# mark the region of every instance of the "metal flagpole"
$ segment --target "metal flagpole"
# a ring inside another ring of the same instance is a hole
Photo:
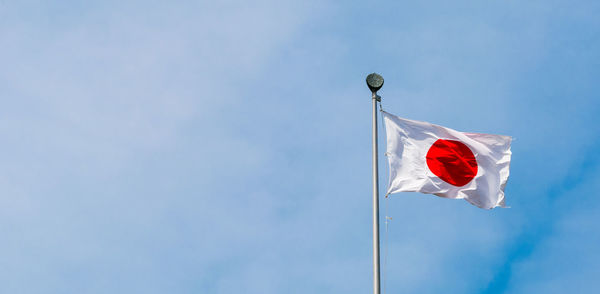
[[[377,120],[377,103],[381,101],[381,97],[376,94],[379,89],[383,86],[384,80],[382,76],[373,72],[367,76],[366,81],[369,88],[372,92],[372,104],[373,108],[372,123],[372,131],[373,135],[372,140],[372,146],[373,152],[372,156],[373,174],[373,280],[373,294],[380,294],[380,257],[379,250],[380,248],[379,243],[379,211],[378,158],[378,143]]]

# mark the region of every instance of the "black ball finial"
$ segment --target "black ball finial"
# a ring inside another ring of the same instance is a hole
[[[369,88],[373,93],[375,93],[383,86],[384,82],[384,80],[382,76],[376,73],[372,73],[367,76],[366,81]]]

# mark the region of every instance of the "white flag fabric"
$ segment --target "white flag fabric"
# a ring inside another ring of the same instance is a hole
[[[511,156],[510,144],[512,140],[509,136],[460,132],[447,128],[425,122],[404,119],[386,112],[382,110],[387,138],[387,153],[390,176],[387,194],[399,192],[418,192],[432,194],[445,198],[464,199],[476,206],[486,209],[491,209],[498,206],[505,207],[504,194],[504,189],[509,176],[509,167]]]

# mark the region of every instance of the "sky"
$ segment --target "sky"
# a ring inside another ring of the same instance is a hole
[[[386,78],[380,93],[384,110],[411,119],[427,121],[463,131],[512,135],[511,175],[505,192],[507,209],[482,210],[462,201],[415,193],[400,193],[381,200],[383,293],[595,293],[600,285],[600,204],[596,199],[600,185],[600,1],[274,1],[2,1],[0,8],[0,293],[368,293],[372,292],[371,187],[371,99],[364,77],[374,71]],[[380,155],[381,191],[386,189],[387,175],[385,157]],[[379,153],[385,151],[382,133]]]

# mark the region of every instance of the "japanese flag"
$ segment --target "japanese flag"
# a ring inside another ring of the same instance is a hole
[[[511,156],[510,146],[512,137],[497,135],[459,132],[451,129],[425,122],[404,119],[383,111],[384,122],[387,138],[387,153],[390,176],[387,194],[399,192],[418,192],[432,194],[446,198],[463,199],[480,208],[489,209],[500,206],[505,208],[504,189],[509,176],[509,167]]]

